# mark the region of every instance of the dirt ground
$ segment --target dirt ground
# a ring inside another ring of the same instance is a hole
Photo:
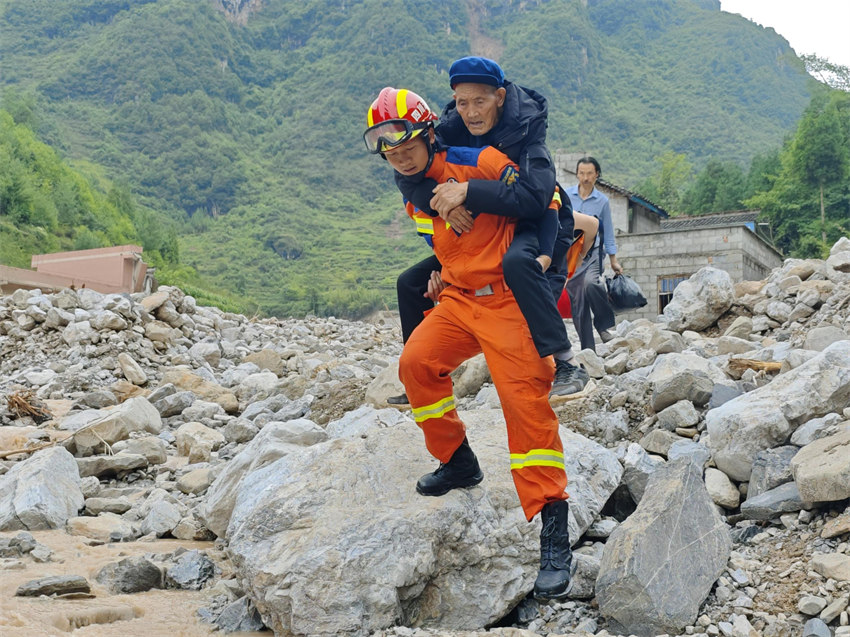
[[[0,634],[4,637],[64,637],[70,635],[82,637],[198,637],[221,634],[197,617],[197,610],[205,606],[208,593],[204,591],[153,590],[142,593],[114,595],[95,581],[95,575],[105,565],[128,557],[150,553],[165,554],[180,548],[207,550],[213,547],[211,543],[176,540],[162,540],[88,546],[86,538],[69,535],[62,530],[32,532],[36,540],[54,551],[52,562],[38,563],[28,556],[15,560],[0,560]],[[69,599],[14,597],[18,587],[28,581],[48,576],[73,574],[85,576],[91,586],[95,597],[91,599]],[[245,637],[269,637],[270,632],[239,634]],[[16,532],[5,532],[3,536],[14,537]]]

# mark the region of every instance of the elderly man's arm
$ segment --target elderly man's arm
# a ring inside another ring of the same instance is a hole
[[[443,207],[452,208],[458,205],[456,195],[465,189],[465,206],[473,214],[487,213],[526,219],[537,219],[544,214],[551,200],[555,185],[555,168],[548,151],[543,144],[529,145],[520,158],[518,178],[511,183],[499,180],[471,180],[464,184],[442,184],[437,187],[437,193],[430,203],[431,208],[439,211]]]

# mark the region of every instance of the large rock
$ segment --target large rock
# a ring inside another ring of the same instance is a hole
[[[728,378],[722,370],[711,362],[695,354],[681,353],[670,353],[659,356],[652,365],[646,378],[652,385],[652,407],[657,413],[683,400],[701,406],[707,403],[711,397],[714,386],[718,383],[728,382]]]
[[[812,419],[834,412],[840,412],[850,401],[850,341],[841,341],[832,344],[817,356],[789,372],[781,374],[765,386],[743,395],[707,412],[705,420],[716,466],[737,481],[749,481],[753,460],[758,452],[785,444],[798,426]]]
[[[306,419],[299,419],[286,422],[270,422],[261,431],[241,452],[228,463],[208,490],[206,499],[201,511],[201,516],[208,528],[219,537],[223,537],[227,529],[240,485],[247,475],[291,453],[302,450],[306,447],[327,440],[328,434],[315,423]]]
[[[747,497],[751,498],[793,480],[793,476],[790,464],[793,457],[799,450],[798,446],[788,445],[763,451],[756,454],[747,491]]]
[[[826,578],[831,578],[843,582],[850,582],[850,556],[833,553],[831,554],[818,554],[813,556],[811,560],[811,565],[814,570],[822,575]]]
[[[795,512],[807,507],[801,499],[799,490],[794,482],[787,482],[773,489],[748,498],[741,506],[741,514],[746,518],[758,520],[768,520],[779,517],[784,513]]]
[[[840,328],[830,325],[814,327],[813,329],[806,333],[804,347],[808,350],[822,351],[832,343],[848,339],[848,334]]]
[[[539,563],[539,520],[527,523],[520,507],[511,476],[502,412],[485,410],[464,414],[471,443],[482,465],[486,480],[476,488],[453,491],[440,498],[425,498],[414,493],[415,480],[436,467],[424,447],[421,432],[411,423],[369,431],[362,437],[335,439],[287,456],[245,477],[228,530],[229,550],[240,579],[268,625],[277,634],[365,635],[393,625],[435,627],[445,630],[479,629],[500,618],[531,590]],[[571,536],[575,541],[586,530],[618,484],[622,470],[614,454],[587,439],[562,429],[571,498]]]
[[[638,503],[642,498],[650,476],[661,466],[665,463],[664,458],[650,454],[640,445],[632,442],[628,447],[623,460],[624,469],[623,480],[634,502]]]
[[[740,502],[740,492],[723,472],[710,467],[705,470],[705,482],[708,493],[714,502],[718,505],[727,509],[733,509],[737,508]]]
[[[490,381],[490,373],[482,353],[460,364],[451,374],[454,395],[458,398],[476,394],[481,388],[484,383]],[[387,406],[386,398],[404,393],[404,387],[398,377],[398,362],[394,361],[377,375],[367,388],[366,392],[365,401],[378,408]]]
[[[135,359],[126,352],[123,352],[118,355],[117,360],[126,379],[135,385],[143,385],[147,383],[147,375]]]
[[[596,593],[601,613],[610,620],[613,629],[645,637],[666,633],[677,634],[696,620],[700,606],[725,568],[731,551],[731,540],[726,526],[718,514],[703,482],[701,471],[690,462],[679,460],[661,467],[652,474],[636,511],[614,531],[606,543],[596,584]]]
[[[136,556],[123,559],[118,562],[109,563],[98,571],[95,579],[115,594],[143,592],[155,588],[164,588],[164,577],[162,569],[146,557],[142,556]]]
[[[159,413],[146,398],[139,396],[128,400],[109,411],[104,411],[104,416],[98,421],[91,421],[88,426],[77,431],[73,437],[73,443],[76,449],[77,455],[85,456],[108,452],[107,445],[129,438],[131,433],[138,433],[145,432],[153,434],[159,434],[162,428],[162,420]]]
[[[396,361],[382,370],[367,387],[365,395],[365,402],[377,408],[382,408],[387,406],[386,399],[404,393],[404,387],[398,377],[398,362]]]
[[[670,432],[674,431],[678,428],[684,428],[696,426],[700,417],[698,412],[691,401],[687,400],[681,400],[658,412],[657,424],[661,428]]]
[[[164,372],[161,382],[162,386],[169,383],[184,391],[190,391],[200,398],[211,402],[215,402],[222,406],[228,413],[236,413],[239,409],[238,401],[234,393],[224,388],[218,384],[205,379],[186,368],[178,367],[168,369]]]
[[[74,457],[62,447],[53,447],[35,453],[32,457],[15,465],[4,475],[0,477],[0,531],[25,529],[30,530],[61,528],[69,518],[76,516],[84,504],[79,471]]]
[[[850,428],[837,434],[817,440],[802,448],[791,460],[791,469],[802,499],[811,502],[837,501],[850,497]]]
[[[99,478],[112,477],[130,472],[135,469],[143,468],[148,466],[148,461],[146,457],[138,454],[120,453],[113,455],[83,457],[76,460],[81,477],[95,476]]]
[[[179,455],[188,456],[191,463],[210,461],[210,454],[224,445],[226,441],[223,433],[219,431],[206,426],[199,422],[187,422],[179,427],[175,433],[176,448]]]
[[[283,375],[285,371],[285,362],[282,357],[281,354],[270,348],[266,348],[257,352],[253,352],[244,357],[243,362],[255,363],[260,370],[264,369],[272,372],[279,376]]]
[[[692,353],[669,353],[659,356],[653,363],[647,375],[647,380],[654,384],[676,377],[685,372],[699,373],[708,377],[714,383],[729,383],[729,378],[723,370],[711,361]]]
[[[65,529],[68,534],[74,536],[83,536],[103,542],[117,542],[128,541],[138,538],[142,533],[129,521],[116,514],[106,512],[95,516],[73,517],[68,519]]]
[[[669,328],[680,332],[686,330],[700,331],[714,324],[720,316],[730,308],[735,298],[735,290],[730,276],[726,271],[711,267],[704,267],[677,286],[670,302],[663,310],[663,314],[668,324]]]
[[[91,590],[88,582],[83,576],[77,575],[61,575],[57,576],[50,576],[27,582],[18,587],[15,594],[17,596],[28,596],[32,597],[56,595],[68,595],[77,593],[88,594]]]
[[[411,418],[405,413],[393,408],[377,409],[369,405],[364,405],[354,410],[346,413],[339,419],[329,422],[324,429],[330,438],[360,436],[370,429],[396,426],[402,422],[412,422]]]

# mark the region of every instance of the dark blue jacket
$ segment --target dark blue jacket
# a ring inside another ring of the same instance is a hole
[[[452,102],[447,105],[436,128],[437,139],[444,146],[461,146],[478,148],[490,145],[504,153],[520,167],[520,178],[514,185],[508,186],[498,181],[469,180],[466,208],[475,214],[488,213],[527,219],[536,219],[542,216],[550,203],[555,184],[555,168],[545,144],[548,111],[545,97],[534,91],[506,81],[506,97],[500,121],[484,136],[471,135]],[[434,214],[429,205],[436,184],[433,180],[402,176],[396,173],[396,182],[403,195],[421,210]]]
[[[548,208],[555,186],[555,167],[545,144],[548,110],[546,98],[533,90],[506,81],[506,96],[501,116],[495,127],[482,137],[470,134],[452,101],[445,107],[435,132],[441,145],[475,147],[491,145],[505,154],[520,167],[520,177],[512,186],[496,180],[469,180],[466,207],[473,214],[487,213],[515,217],[521,221],[520,227],[527,224],[537,225],[542,218],[549,221],[544,214]],[[428,214],[435,215],[429,204],[436,182],[418,177],[406,177],[395,173],[396,184],[406,199]],[[573,219],[570,211],[561,215],[561,227],[555,253],[565,252],[572,237]],[[541,250],[551,255],[551,241],[547,247],[541,238]],[[556,228],[541,233],[551,237]],[[569,208],[569,199],[563,195],[564,204]]]

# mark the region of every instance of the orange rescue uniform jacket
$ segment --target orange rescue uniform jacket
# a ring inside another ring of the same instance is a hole
[[[432,218],[407,201],[405,205],[408,214],[414,221],[420,234],[433,236],[433,242],[429,241],[443,267],[441,275],[444,281],[463,289],[478,289],[499,281],[503,278],[502,259],[513,238],[515,229],[515,219],[498,215],[484,214],[476,216],[473,232],[458,235],[447,222],[438,217]],[[440,182],[466,182],[472,179],[486,179],[501,180],[510,186],[519,176],[518,167],[501,152],[489,146],[481,148],[453,147],[435,154],[432,164],[425,176]],[[557,199],[553,198],[550,208],[557,215]]]

